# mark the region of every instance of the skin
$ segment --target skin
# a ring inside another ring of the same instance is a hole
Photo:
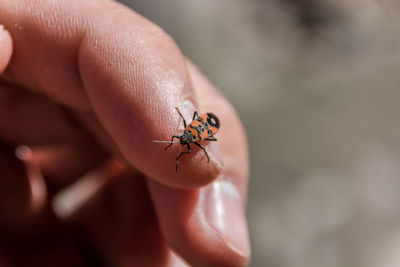
[[[232,106],[181,53],[171,38],[157,26],[124,6],[111,1],[33,0],[0,0],[0,41],[0,170],[3,174],[0,178],[0,266],[25,266],[27,261],[33,266],[178,266],[185,262],[193,266],[246,266],[249,260],[250,252],[245,212],[248,172],[248,158],[245,132]],[[221,120],[221,127],[216,135],[218,142],[202,142],[211,157],[209,164],[200,148],[193,146],[192,153],[186,154],[180,159],[179,172],[175,173],[175,159],[180,145],[164,150],[165,145],[152,143],[152,140],[169,140],[172,134],[182,134],[181,120],[174,107],[179,108],[189,123],[195,109],[201,114],[212,111]],[[83,199],[67,212],[61,209],[68,192],[73,192],[71,200]]]

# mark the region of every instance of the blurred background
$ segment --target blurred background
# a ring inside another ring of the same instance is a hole
[[[213,83],[217,85],[236,108],[247,130],[251,155],[251,178],[249,186],[248,215],[253,253],[251,266],[308,267],[347,267],[400,267],[400,104],[400,2],[393,0],[201,0],[124,0],[123,2],[159,25],[174,38],[185,54],[194,61]]]

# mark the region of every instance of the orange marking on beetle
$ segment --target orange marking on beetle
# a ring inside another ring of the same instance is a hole
[[[191,122],[189,126],[186,127],[186,129],[191,125],[195,127],[203,125],[203,123],[197,120],[195,120]]]
[[[210,136],[207,128],[204,128],[202,133],[201,134],[201,138],[204,139]]]
[[[207,121],[208,115],[210,113],[204,113],[206,114],[202,114],[202,115],[198,117],[200,118],[204,121]]]
[[[210,127],[209,128],[212,132],[214,136],[218,130],[218,128],[214,127]]]
[[[190,133],[196,140],[200,138],[199,137],[197,130],[192,128],[188,128],[187,127],[186,132],[190,132]]]

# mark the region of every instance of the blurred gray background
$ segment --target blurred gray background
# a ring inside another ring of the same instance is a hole
[[[251,178],[249,186],[248,214],[253,254],[251,266],[296,267],[399,267],[400,261],[400,104],[400,2],[393,0],[200,0],[127,0],[121,1],[158,24],[173,37],[186,55],[194,61],[213,83],[219,87],[236,108],[247,130],[251,155]]]

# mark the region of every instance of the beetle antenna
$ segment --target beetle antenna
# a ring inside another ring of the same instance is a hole
[[[158,143],[172,143],[170,144],[174,143],[178,143],[181,141],[166,141],[154,140],[151,142]]]

